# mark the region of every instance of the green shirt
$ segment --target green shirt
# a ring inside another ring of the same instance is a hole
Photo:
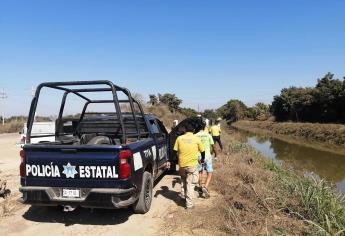
[[[205,158],[211,158],[211,146],[215,144],[214,143],[213,139],[211,135],[202,130],[203,131],[201,131],[194,135],[202,140],[200,141],[203,143],[205,150]]]

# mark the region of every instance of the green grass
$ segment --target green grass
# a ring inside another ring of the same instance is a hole
[[[345,235],[345,196],[336,190],[323,180],[319,180],[315,178],[311,177],[300,176],[292,173],[285,170],[275,162],[265,162],[265,168],[277,174],[276,183],[291,197],[297,199],[299,206],[289,206],[289,212],[297,217],[302,219],[311,226],[313,234],[322,235]]]

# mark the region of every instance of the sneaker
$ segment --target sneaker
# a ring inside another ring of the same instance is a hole
[[[199,195],[199,197],[202,197],[203,194],[202,187],[198,187],[197,191]]]
[[[210,198],[210,194],[207,188],[205,186],[204,188],[203,186],[202,191],[205,196],[205,198]]]

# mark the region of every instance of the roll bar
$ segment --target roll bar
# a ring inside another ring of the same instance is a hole
[[[49,82],[41,83],[37,88],[34,96],[31,103],[29,115],[27,125],[27,141],[30,142],[31,137],[31,133],[33,124],[38,101],[41,90],[45,87],[61,90],[65,91],[61,102],[58,119],[59,121],[59,128],[62,123],[62,117],[66,101],[67,96],[71,93],[85,100],[86,102],[84,106],[80,120],[81,120],[85,113],[87,106],[92,103],[113,103],[116,111],[117,117],[120,122],[121,131],[122,135],[122,142],[125,143],[127,136],[124,123],[123,115],[121,110],[120,103],[129,103],[131,111],[137,132],[137,136],[140,140],[141,135],[138,121],[134,107],[134,103],[138,106],[140,114],[144,117],[144,113],[141,104],[136,100],[132,96],[129,90],[123,87],[118,86],[107,80],[98,80],[94,81],[79,81],[57,82]],[[101,92],[106,92],[111,90],[113,99],[111,100],[92,100],[85,95],[80,93]],[[80,86],[84,86],[86,85],[104,85],[107,87],[101,88],[68,88],[65,86],[70,86],[75,87]],[[124,100],[118,100],[118,92],[124,93],[128,98]],[[132,133],[130,136],[133,137]]]

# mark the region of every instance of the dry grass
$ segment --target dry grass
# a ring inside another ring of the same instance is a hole
[[[148,107],[144,107],[145,113],[149,113],[153,114],[159,118],[164,124],[167,129],[171,130],[172,124],[173,126],[173,121],[176,120],[181,121],[186,118],[185,116],[178,112],[172,113],[169,110],[167,106],[163,104],[161,104],[157,105]]]
[[[5,125],[0,124],[0,133],[13,133],[21,131],[23,128],[23,126],[24,122],[18,121],[10,121],[12,122],[5,123]]]
[[[238,235],[255,235],[288,234],[296,235],[306,233],[307,227],[304,222],[286,213],[283,206],[288,205],[298,205],[294,199],[286,198],[277,194],[279,186],[275,185],[275,174],[264,168],[264,162],[258,154],[246,147],[237,148],[244,145],[233,140],[230,141],[231,137],[226,137],[224,141],[230,144],[228,149],[229,153],[222,158],[221,161],[216,164],[217,172],[213,186],[214,190],[220,193],[223,197],[224,205],[223,210],[226,217],[224,222],[219,222],[227,233]]]

